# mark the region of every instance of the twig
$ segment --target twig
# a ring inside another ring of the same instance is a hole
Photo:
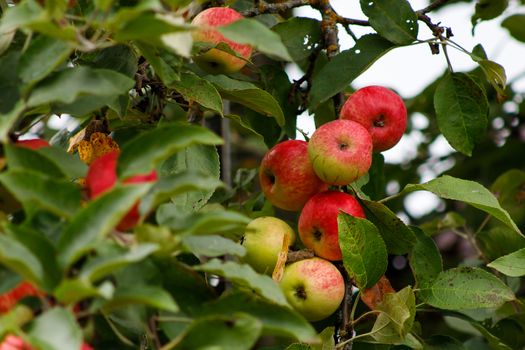
[[[306,5],[310,5],[312,1],[310,0],[289,0],[284,2],[278,3],[268,3],[263,0],[259,0],[255,7],[251,9],[240,12],[245,17],[253,17],[261,14],[274,13],[281,13],[294,8]]]

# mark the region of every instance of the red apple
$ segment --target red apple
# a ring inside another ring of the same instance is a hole
[[[269,216],[265,217],[260,217],[253,220],[247,225],[242,244],[246,249],[246,254],[242,259],[257,271],[261,273],[272,274],[277,263],[279,254],[282,250],[285,236],[289,236],[289,245],[293,244],[295,240],[295,233],[291,227],[284,221],[278,218]]]
[[[88,192],[88,196],[92,199],[96,198],[112,188],[117,181],[117,176],[116,172],[119,153],[118,151],[112,151],[98,158],[90,165],[86,178],[86,187]],[[127,214],[120,222],[117,227],[118,230],[123,231],[131,230],[137,224],[140,218],[140,215],[138,210],[139,202],[137,201]],[[136,175],[123,180],[123,183],[134,183],[153,182],[157,180],[157,172],[154,170],[149,173],[142,175]]]
[[[404,103],[400,96],[391,90],[387,88],[379,86],[368,86],[358,90],[348,98],[342,108],[340,115],[340,119],[352,120],[362,125],[370,132],[373,142],[373,148],[375,152],[380,152],[391,148],[400,140],[406,128],[407,122],[407,111]]]
[[[327,189],[327,185],[318,178],[313,169],[308,156],[308,146],[307,142],[298,140],[287,140],[276,145],[266,153],[261,163],[259,171],[259,178],[262,190],[266,198],[275,206],[285,210],[294,211],[300,210],[311,196]]]
[[[383,275],[375,285],[367,289],[361,290],[361,299],[370,309],[375,310],[378,304],[382,302],[385,294],[391,293],[395,293],[395,291],[391,285],[387,277]]]
[[[35,348],[34,348],[28,344],[21,338],[17,336],[13,335],[7,335],[0,344],[0,350],[35,350]],[[80,350],[93,350],[93,348],[84,342],[81,346]]]
[[[35,150],[45,147],[50,147],[50,145],[46,140],[38,138],[34,138],[36,139],[32,139],[20,140],[16,141],[15,145],[19,147],[27,148]]]
[[[333,264],[326,260],[315,257],[309,259],[301,260],[286,266],[283,276],[280,282],[280,286],[292,307],[304,316],[308,321],[319,321],[329,316],[336,311],[342,301],[344,296],[345,286],[344,280],[340,272]]]
[[[300,215],[298,225],[298,229],[301,240],[307,248],[312,249],[317,256],[333,261],[342,260],[342,254],[339,245],[337,215],[342,211],[355,217],[364,218],[365,216],[364,212],[358,201],[351,195],[346,193],[335,191],[330,191],[321,193],[315,195],[306,203]]]
[[[33,296],[38,296],[43,294],[31,284],[25,281],[20,283],[12,289],[5,293],[0,295],[0,314],[5,313],[9,311],[22,299],[26,297]]]
[[[353,182],[366,173],[367,173],[371,165],[372,157],[372,139],[369,132],[362,126],[355,122],[347,120],[335,120],[322,125],[313,134],[309,142],[308,149],[308,153],[315,172],[321,180],[332,185],[347,185]]]
[[[226,38],[218,31],[213,28],[230,24],[243,18],[243,16],[236,11],[226,7],[212,7],[201,12],[193,19],[192,24],[201,27],[201,29],[193,33],[193,38],[195,42],[203,42],[215,45],[223,42],[229,45],[232,50],[245,59],[249,59],[253,50],[250,45],[236,43]],[[193,60],[203,69],[214,74],[227,73],[232,73],[240,70],[246,63],[246,61],[229,53],[218,49],[213,48],[203,54],[193,57]]]

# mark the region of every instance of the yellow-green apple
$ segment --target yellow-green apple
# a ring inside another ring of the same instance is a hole
[[[294,211],[300,210],[311,196],[328,188],[326,184],[321,181],[315,173],[310,162],[308,154],[308,146],[307,142],[299,140],[287,140],[276,145],[269,150],[264,156],[259,169],[259,179],[262,190],[266,198],[275,206],[285,210]]]
[[[325,182],[332,185],[346,185],[353,182],[366,173],[367,173],[371,165],[372,157],[372,139],[370,134],[363,126],[356,122],[348,120],[343,120],[339,119],[322,125],[313,133],[308,145],[308,153],[314,169],[315,173]]]
[[[114,150],[98,158],[90,164],[86,178],[86,187],[89,198],[94,199],[114,187],[117,181],[117,175],[116,171],[119,152]],[[140,218],[138,209],[139,203],[138,200],[116,227],[119,231],[126,231],[136,226]],[[134,183],[153,182],[157,180],[157,173],[153,169],[150,173],[141,175],[135,175],[121,181],[125,184]]]
[[[246,64],[246,60],[250,58],[252,51],[251,45],[237,43],[226,38],[218,31],[214,27],[224,26],[230,24],[243,18],[241,14],[231,8],[223,7],[212,7],[201,12],[192,20],[192,24],[200,27],[200,29],[193,32],[193,40],[196,42],[202,42],[216,45],[220,43],[227,43],[235,53],[242,58],[237,57],[225,51],[213,48],[202,54],[193,57],[194,62],[203,69],[213,74],[232,73],[240,70]]]
[[[295,232],[286,222],[278,218],[269,216],[267,217],[260,217],[253,220],[247,225],[242,244],[246,249],[246,255],[242,258],[257,271],[261,273],[272,274],[278,259],[278,255],[282,251],[285,238],[287,235],[288,245],[293,245],[295,238]]]
[[[370,133],[372,137],[374,152],[380,152],[389,149],[399,142],[406,128],[407,122],[407,112],[405,104],[399,95],[387,88],[380,86],[368,86],[358,90],[347,99],[342,108],[340,115],[340,119],[352,120],[364,126]]]
[[[360,204],[352,195],[337,191],[329,191],[317,194],[308,201],[301,212],[298,223],[298,229],[300,237],[305,246],[313,251],[318,256],[333,261],[342,260],[342,254],[339,245],[338,228],[337,217],[340,211],[347,213],[355,217],[364,218],[365,214]]]
[[[34,150],[39,149],[45,147],[50,147],[50,145],[46,140],[38,138],[34,139],[19,140],[14,143],[18,147],[28,148]]]
[[[286,266],[280,284],[281,288],[292,307],[305,317],[308,321],[318,321],[326,318],[336,311],[343,299],[345,287],[344,279],[338,269],[329,261],[316,257],[298,261]]]

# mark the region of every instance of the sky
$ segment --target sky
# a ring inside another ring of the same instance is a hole
[[[514,89],[525,90],[525,46],[509,36],[507,31],[500,26],[501,21],[509,15],[520,12],[516,2],[511,2],[504,14],[496,19],[479,23],[473,36],[471,30],[470,17],[474,12],[475,3],[458,3],[428,14],[434,23],[441,22],[441,25],[452,28],[454,41],[470,52],[475,45],[480,44],[484,47],[489,59],[497,62],[505,68],[508,82],[513,82]],[[432,55],[427,44],[421,44],[392,50],[376,62],[352,83],[354,88],[360,88],[369,85],[381,85],[394,89],[404,98],[409,98],[414,96],[443,73],[448,68],[444,55]],[[409,134],[405,134],[400,142],[393,149],[383,152],[386,162],[396,164],[408,161],[416,156],[416,146],[424,137],[421,131],[429,122],[424,115],[414,115],[412,120],[416,128]],[[412,215],[416,217],[422,216],[439,207],[441,201],[434,195],[428,192],[420,191],[406,196],[405,208]],[[359,6],[359,1],[331,0],[332,6],[341,16],[358,19],[366,19]],[[466,72],[476,67],[476,63],[467,55],[450,47],[448,51],[454,72]],[[430,180],[454,165],[450,163],[438,163],[432,167],[424,167],[419,170],[424,182]],[[431,146],[431,156],[435,159],[454,151],[443,137],[439,137]],[[306,114],[299,117],[298,126],[310,135],[315,129],[313,118]],[[320,19],[319,12],[307,6],[295,10],[296,16],[309,17]],[[345,50],[353,46],[354,42],[341,27],[339,36],[341,49]],[[420,21],[418,39],[424,40],[432,37],[430,30]],[[427,6],[428,0],[414,0],[409,2],[415,11]],[[372,32],[371,28],[355,26],[351,28],[357,36]],[[302,76],[302,72],[291,67],[288,71],[291,79],[296,79]],[[386,190],[394,193],[399,190],[395,183],[390,183]],[[525,12],[522,6],[521,13]]]

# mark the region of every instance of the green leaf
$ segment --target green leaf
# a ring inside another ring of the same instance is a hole
[[[499,95],[503,96],[505,95],[505,91],[507,79],[504,67],[497,63],[496,62],[484,59],[477,62],[484,72],[486,77],[489,82],[498,93]]]
[[[523,200],[525,195],[525,171],[515,169],[511,169],[498,177],[490,187],[491,192],[497,194],[497,197],[503,208],[508,211],[509,214],[517,225],[520,226],[525,223],[525,201]]]
[[[240,313],[233,317],[213,316],[206,317],[195,320],[186,331],[183,338],[177,345],[177,349],[217,349],[240,350],[251,350],[261,334],[262,326],[261,322],[255,318],[247,314]]]
[[[82,332],[75,319],[73,313],[69,312],[65,309],[59,307],[55,307],[45,312],[35,319],[30,328],[28,333],[31,340],[31,344],[38,344],[40,348],[45,346],[46,349],[63,350],[80,349],[82,342]]]
[[[127,286],[117,289],[114,294],[112,299],[101,305],[104,312],[110,312],[115,309],[125,307],[134,304],[149,306],[156,309],[164,310],[173,312],[177,312],[179,309],[173,298],[163,288],[156,286],[137,285],[135,286]]]
[[[220,26],[217,30],[227,38],[235,42],[242,44],[248,44],[257,50],[272,57],[286,61],[291,61],[292,59],[286,48],[283,44],[279,35],[278,35],[260,22],[253,19],[241,19],[243,20],[236,21],[226,26]]]
[[[306,60],[320,44],[322,34],[319,21],[311,18],[293,17],[285,21],[277,24],[271,29],[278,34],[279,34],[283,43],[287,49],[294,62],[299,64]]]
[[[137,43],[137,45],[143,55],[154,70],[156,75],[163,81],[166,86],[169,86],[180,79],[180,75],[179,71],[182,61],[172,54],[168,53],[164,50],[152,46],[145,43]]]
[[[465,267],[458,267],[441,272],[435,280],[429,285],[420,289],[420,297],[426,303],[437,308],[455,310],[494,307],[498,307],[509,301],[517,299],[511,289],[495,276],[479,268]]]
[[[168,177],[177,176],[183,176],[182,182],[190,180],[183,173],[191,173],[195,174],[193,181],[195,187],[200,186],[202,188],[191,191],[189,187],[185,192],[173,193],[171,197],[171,201],[178,209],[180,215],[185,215],[196,212],[204,206],[218,187],[223,185],[220,181],[220,161],[218,152],[216,147],[196,144],[178,152],[164,162],[162,166],[162,173],[168,174]],[[203,180],[202,174],[207,174],[207,181],[199,181],[199,178]]]
[[[8,130],[12,125],[16,119],[18,115],[25,107],[19,100],[20,98],[20,90],[21,82],[17,74],[17,68],[19,64],[20,56],[20,52],[12,51],[0,57],[0,75],[2,78],[0,81],[0,122],[2,126],[2,134],[7,134]],[[5,141],[5,137],[2,137],[2,141]]]
[[[491,228],[487,230],[483,230],[476,235],[476,242],[486,258],[490,260],[494,260],[504,255],[508,255],[518,249],[525,248],[525,237],[503,225],[499,224],[498,226]]]
[[[494,195],[490,191],[480,184],[476,182],[452,177],[445,175],[425,183],[421,184],[408,184],[402,192],[405,193],[421,190],[426,190],[431,192],[442,198],[461,201],[471,205],[491,215],[521,235],[520,230],[513,221],[507,211],[503,209]]]
[[[212,210],[212,211],[200,213],[192,217],[186,230],[187,234],[195,235],[212,234],[220,234],[220,235],[238,239],[244,234],[244,230],[246,226],[251,220],[249,217],[241,213],[231,210]]]
[[[350,276],[359,288],[363,289],[372,287],[386,271],[388,261],[387,260],[388,256],[385,244],[380,235],[378,230],[372,223],[365,219],[357,218],[342,212],[338,216],[338,222],[339,242],[343,257],[343,264]]]
[[[257,274],[249,265],[242,264],[238,264],[232,261],[223,262],[217,259],[214,259],[201,265],[195,267],[195,270],[202,271],[218,275],[228,279],[236,286],[247,288],[252,290],[261,296],[268,300],[284,306],[288,306],[286,299],[279,287],[269,276]]]
[[[363,12],[369,19],[370,25],[383,37],[395,44],[402,45],[407,45],[416,40],[418,32],[418,19],[409,2],[405,0],[383,0],[379,1],[373,0],[360,0],[361,8]]]
[[[141,201],[139,208],[142,213],[147,213],[162,203],[167,201],[171,198],[176,196],[195,197],[197,202],[204,199],[207,201],[216,188],[223,186],[223,183],[215,177],[202,172],[189,171],[171,174],[158,180],[152,188]],[[195,166],[194,162],[199,158],[187,158],[191,160],[187,166]],[[217,169],[219,165],[217,156]]]
[[[486,266],[493,268],[502,273],[508,276],[515,277],[520,277],[525,275],[525,247],[512,253],[508,255],[502,256],[488,264]]]
[[[80,208],[81,194],[79,186],[66,180],[54,179],[36,172],[27,170],[15,169],[0,174],[0,182],[27,208],[33,205],[41,207],[59,216],[70,217]]]
[[[263,334],[293,338],[299,341],[307,343],[313,343],[319,340],[315,330],[309,322],[308,322],[294,310],[257,297],[252,294],[239,292],[239,291],[226,295],[215,301],[205,304],[198,312],[199,315],[224,315],[230,317],[240,313],[245,313],[255,317],[262,322],[263,330]]]
[[[68,43],[62,40],[48,37],[42,35],[32,40],[28,48],[21,57],[18,69],[19,76],[24,84],[31,86],[44,78],[60,65],[65,62],[73,50],[73,47]]]
[[[398,292],[394,293],[388,293],[384,295],[382,302],[377,305],[377,310],[381,312],[377,317],[372,329],[371,336],[378,342],[390,344],[403,344],[406,337],[412,329],[415,317],[416,310],[415,303],[415,296],[413,291],[409,285]]]
[[[448,336],[442,335],[435,335],[430,338],[426,340],[425,350],[467,350],[461,342],[454,338]]]
[[[241,245],[229,239],[216,235],[205,235],[203,236],[187,236],[182,238],[182,242],[186,249],[198,257],[202,256],[209,257],[218,257],[226,255],[233,255],[243,257],[246,253],[246,249]]]
[[[92,59],[87,62],[92,68],[105,69],[113,70],[133,79],[138,69],[138,59],[137,54],[129,45],[116,45],[96,51],[96,55]]]
[[[112,283],[108,281],[103,282],[101,285],[96,287],[92,285],[90,281],[83,279],[63,279],[59,286],[54,291],[53,295],[58,301],[67,305],[73,305],[85,299],[94,298],[99,298],[110,299],[113,295],[114,291],[114,287]]]
[[[411,228],[415,234],[417,241],[409,255],[410,266],[418,287],[423,287],[431,283],[443,270],[442,266],[443,264],[439,250],[432,238],[425,235],[423,231],[416,227]]]
[[[222,116],[223,105],[221,97],[215,87],[208,81],[199,77],[195,74],[190,72],[181,73],[180,80],[172,82],[168,87],[172,88],[179,92],[187,102],[196,102],[205,108],[215,111]]]
[[[84,254],[94,248],[94,244],[111,232],[128,211],[140,197],[144,195],[150,187],[151,183],[145,184],[130,184],[123,186],[118,186],[91,202],[74,216],[70,223],[64,230],[58,244],[59,256],[59,261],[62,266],[66,268],[70,266]]]
[[[310,92],[310,99],[309,110],[313,112],[319,105],[346,88],[352,81],[365,71],[377,60],[391,49],[394,48],[394,44],[375,34],[363,35],[356,43],[352,49],[341,52],[325,65],[314,77],[312,81],[312,88]]]
[[[283,112],[280,106],[274,97],[269,93],[259,88],[251,83],[232,79],[224,75],[209,75],[204,78],[212,83],[213,83],[223,98],[227,99],[245,106],[261,114],[275,118],[275,119],[280,126],[284,125],[285,121]]]
[[[502,14],[508,5],[508,0],[478,0],[475,6],[475,12],[471,19],[473,26],[480,20],[488,20],[493,19],[497,17]]]
[[[525,28],[522,23],[525,23],[525,14],[517,14],[509,16],[502,21],[501,26],[509,31],[510,35],[520,42],[525,42]]]
[[[25,279],[39,284],[44,280],[44,269],[38,258],[24,245],[20,242],[9,236],[0,234],[0,262],[19,274]]]
[[[470,77],[464,73],[449,73],[440,82],[437,87],[434,96],[434,103],[439,129],[454,149],[467,155],[471,156],[474,144],[480,140],[485,134],[488,122],[487,117],[489,108],[487,98],[482,88]]]
[[[416,238],[413,232],[385,205],[381,203],[366,200],[362,200],[364,207],[367,219],[375,225],[379,231],[386,245],[389,254],[402,255],[407,254],[412,248],[416,242]]]
[[[8,144],[4,147],[8,165],[10,170],[27,170],[37,172],[52,178],[57,178],[59,179],[65,177],[58,165],[53,162],[36,150],[23,147],[18,147],[12,144]]]
[[[222,139],[209,130],[200,126],[178,123],[174,124],[162,124],[156,128],[142,133],[127,143],[122,148],[117,167],[118,176],[122,178],[137,174],[146,173],[150,171],[158,164],[173,154],[191,145],[197,144],[212,145],[217,145],[222,143]]]
[[[111,274],[115,271],[135,262],[142,260],[159,249],[159,246],[155,244],[140,244],[142,245],[133,246],[127,251],[121,254],[115,254],[108,256],[107,255],[101,256],[89,261],[82,269],[80,272],[80,278],[95,282]]]
[[[76,179],[81,178],[86,176],[87,171],[87,167],[78,157],[67,152],[64,149],[56,147],[44,147],[36,151],[54,163],[60,170],[64,175],[70,179]]]
[[[72,103],[78,98],[84,95],[104,96],[125,94],[134,86],[135,82],[131,79],[124,75],[108,69],[95,69],[82,66],[63,70],[47,78],[36,85],[27,102],[28,106],[33,107],[55,102]]]

